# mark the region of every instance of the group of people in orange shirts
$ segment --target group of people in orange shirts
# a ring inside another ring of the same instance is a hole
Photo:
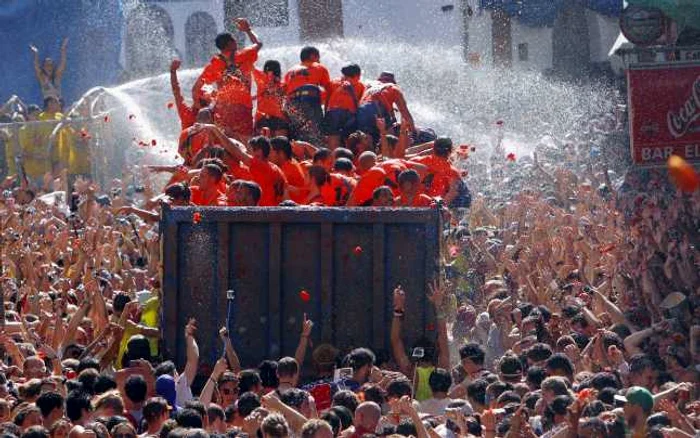
[[[275,60],[265,61],[262,71],[255,67],[262,44],[245,19],[237,19],[238,29],[247,35],[253,45],[239,49],[233,34],[221,33],[214,40],[219,52],[205,67],[192,89],[193,105],[186,104],[177,79],[178,59],[171,64],[171,82],[182,127],[178,148],[185,165],[175,167],[168,192],[177,193],[192,204],[206,206],[267,206],[288,205],[429,207],[441,198],[448,206],[468,203],[469,194],[461,174],[450,162],[453,146],[449,138],[434,138],[421,142],[403,94],[392,73],[383,72],[375,82],[361,82],[361,69],[356,63],[343,66],[340,77],[332,80],[327,68],[321,64],[319,49],[308,46],[301,50],[300,63],[289,69],[283,77],[280,63]]]

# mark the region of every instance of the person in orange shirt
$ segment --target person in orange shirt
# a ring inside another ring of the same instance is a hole
[[[357,174],[356,176],[354,165],[350,159],[343,157],[339,158],[336,158],[333,167],[333,172],[347,177],[352,179],[356,181]]]
[[[255,68],[252,73],[256,83],[257,92],[256,103],[257,101],[255,120],[255,131],[259,134],[262,128],[269,128],[272,136],[283,136],[287,137],[289,134],[289,120],[284,110],[284,105],[285,97],[284,86],[281,80],[281,67],[279,62],[275,60],[269,60],[265,62],[262,72]]]
[[[191,195],[191,201],[194,205],[203,206],[226,206],[226,197],[224,193],[219,190],[221,182],[223,178],[223,172],[220,167],[212,163],[203,166],[199,174],[198,181],[198,185],[190,187]]]
[[[290,199],[299,204],[304,203],[308,196],[307,181],[303,167],[292,157],[292,147],[291,143],[287,137],[279,136],[270,139],[271,149],[269,158],[271,162],[278,166],[284,174],[288,184],[288,190]]]
[[[229,186],[226,193],[228,206],[243,207],[247,207],[258,206],[262,195],[262,191],[259,185],[253,181],[243,180],[234,180]]]
[[[410,169],[401,172],[398,179],[399,189],[401,194],[395,200],[395,205],[401,207],[431,207],[435,205],[434,200],[421,192],[421,182],[419,174],[414,170]]]
[[[238,18],[236,22],[238,29],[246,34],[254,45],[238,50],[237,42],[230,32],[218,34],[214,42],[220,53],[214,56],[204,69],[194,85],[192,91],[194,100],[206,99],[211,97],[211,89],[219,86],[227,69],[234,70],[236,75],[240,76],[241,81],[248,84],[250,89],[251,76],[259,51],[263,45],[251,28],[247,20]]]
[[[382,72],[377,81],[370,84],[366,87],[365,92],[360,101],[357,113],[357,119],[358,129],[373,137],[374,143],[378,142],[380,137],[377,126],[377,118],[382,118],[385,122],[386,127],[393,126],[396,122],[395,111],[394,107],[396,107],[401,115],[402,123],[405,122],[411,131],[415,131],[415,127],[413,119],[407,105],[402,91],[396,83],[393,73],[387,72]]]
[[[347,203],[348,206],[370,206],[372,202],[374,190],[381,186],[386,185],[387,181],[386,171],[379,167],[373,167],[362,174],[362,175],[350,196]]]
[[[356,131],[349,135],[345,142],[345,147],[353,153],[357,159],[363,152],[373,150],[372,138],[364,132],[360,131]]]
[[[286,73],[284,81],[285,89],[288,99],[288,112],[296,138],[318,144],[322,142],[320,130],[323,119],[323,111],[322,104],[326,100],[324,94],[330,89],[330,76],[327,68],[320,63],[320,52],[316,47],[306,46],[301,50],[300,59],[301,63],[293,67]]]
[[[334,161],[333,155],[332,151],[326,148],[319,148],[315,153],[312,161],[313,165],[317,165],[322,167],[326,169],[329,173],[333,167]]]
[[[170,71],[170,81],[175,103],[181,123],[181,129],[184,130],[192,126],[196,121],[197,114],[202,106],[206,106],[206,102],[202,102],[201,100],[194,100],[192,106],[187,105],[182,95],[180,85],[177,76],[177,72],[182,62],[178,59],[174,59],[171,64]]]
[[[340,146],[349,135],[357,129],[356,117],[356,113],[359,106],[359,102],[364,93],[365,87],[361,80],[361,68],[356,64],[350,64],[341,69],[342,77],[332,82],[328,97],[324,122],[324,129],[330,149],[335,149]]]
[[[287,182],[283,172],[274,164],[269,161],[269,157],[271,149],[270,142],[266,137],[258,136],[251,138],[248,143],[254,155],[247,154],[244,144],[228,137],[216,125],[206,125],[205,130],[215,136],[221,146],[248,167],[253,181],[260,185],[262,192],[259,206],[276,206],[284,200],[288,199]]]
[[[426,194],[432,197],[441,197],[447,205],[458,196],[458,185],[461,180],[461,173],[448,161],[453,149],[453,144],[451,138],[441,137],[434,141],[432,154],[427,156],[415,158],[411,161],[427,166],[427,175],[423,180]]]
[[[374,190],[372,198],[372,207],[394,207],[394,198],[393,193],[390,187],[386,186],[380,186]]]
[[[178,153],[184,160],[184,165],[190,167],[195,164],[194,158],[198,155],[201,150],[214,143],[212,138],[208,133],[204,132],[202,128],[204,124],[209,124],[213,122],[213,117],[210,109],[205,107],[200,109],[197,115],[196,123],[182,131],[179,138]]]
[[[400,160],[391,159],[393,160],[387,160],[377,163],[376,166],[383,168],[387,174],[387,179],[392,183],[388,185],[393,189],[394,196],[399,196],[400,193],[398,180],[400,174],[409,168]]]

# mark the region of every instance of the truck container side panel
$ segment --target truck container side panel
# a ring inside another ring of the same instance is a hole
[[[404,326],[404,342],[408,349],[421,337],[436,338],[432,328],[434,315],[426,299],[427,284],[437,275],[440,231],[440,219],[436,210],[420,209],[267,209],[165,208],[161,219],[163,262],[163,332],[166,354],[175,357],[179,366],[185,363],[184,325],[190,316],[198,319],[198,338],[202,366],[201,371],[204,375],[223,351],[218,331],[227,319],[226,289],[234,289],[235,297],[230,316],[230,335],[244,367],[257,366],[261,359],[294,354],[305,312],[314,322],[313,343],[330,342],[343,351],[362,345],[389,352],[393,289],[400,283],[407,293],[407,316]],[[195,211],[201,212],[202,221],[194,225],[192,218]],[[309,302],[304,301],[302,291],[309,293]],[[305,369],[311,371],[309,353]]]
[[[261,223],[234,223],[224,222],[229,230],[229,242],[226,246],[230,252],[228,273],[230,288],[235,291],[235,301],[232,307],[231,324],[231,338],[237,353],[243,363],[250,364],[259,357],[259,352],[263,351],[268,355],[271,336],[271,316],[269,310],[270,305],[268,295],[269,269],[269,247],[270,225]]]
[[[302,326],[304,312],[314,321],[318,321],[321,312],[321,302],[320,261],[322,256],[331,257],[330,253],[323,254],[319,250],[321,242],[321,236],[320,223],[295,223],[293,224],[284,224],[282,228],[282,262],[281,277],[282,291],[280,335],[282,346],[281,355],[294,356]],[[314,332],[318,332],[321,327],[320,321]],[[301,296],[310,296],[309,301],[305,301]],[[319,333],[313,333],[314,338]]]
[[[393,311],[393,290],[400,283],[406,295],[406,313],[407,317],[403,326],[403,333],[406,338],[415,339],[419,337],[425,332],[426,324],[426,316],[424,312],[426,305],[425,263],[426,253],[426,232],[424,224],[397,224],[386,227],[385,239],[386,257],[384,264],[386,271],[387,287],[386,306]],[[407,349],[412,345],[406,344]]]
[[[372,313],[373,301],[373,287],[371,274],[373,265],[373,254],[371,242],[372,234],[372,224],[336,224],[333,231],[334,239],[334,247],[332,251],[334,258],[334,288],[335,292],[333,310],[334,326],[338,328],[333,334],[333,344],[342,350],[371,343],[373,331]]]
[[[177,329],[177,339],[178,345],[185,345],[184,334],[184,323],[190,318],[197,318],[200,323],[206,320],[218,321],[222,310],[219,303],[220,294],[215,294],[210,291],[220,290],[216,273],[218,269],[218,262],[216,250],[219,246],[218,227],[216,223],[203,223],[197,226],[190,223],[184,223],[180,225],[179,238],[179,263],[189,275],[182,276],[180,284],[182,290],[189,291],[189,294],[183,294],[179,295],[180,325]],[[203,361],[211,362],[217,346],[218,331],[201,331],[198,335],[198,343],[203,351],[211,355],[202,357]],[[179,351],[184,355],[185,349]],[[186,359],[182,355],[181,360]]]

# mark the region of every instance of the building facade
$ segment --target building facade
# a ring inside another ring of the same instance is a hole
[[[619,33],[618,19],[582,6],[580,2],[561,0],[563,6],[547,17],[529,18],[520,11],[513,12],[505,0],[367,0],[150,0],[127,9],[122,61],[126,69],[138,73],[162,71],[172,57],[177,56],[190,66],[201,65],[214,53],[213,40],[218,32],[231,28],[227,23],[239,16],[249,18],[256,31],[268,46],[287,45],[338,37],[391,40],[412,44],[435,44],[455,50],[455,56],[460,56],[473,65],[496,65],[545,71],[554,68],[579,67],[583,64],[607,62],[608,53]]]

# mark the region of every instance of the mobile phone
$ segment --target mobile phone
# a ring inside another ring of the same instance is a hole
[[[422,359],[424,356],[425,358],[425,351],[423,347],[415,347],[412,352],[412,358],[415,359]]]

